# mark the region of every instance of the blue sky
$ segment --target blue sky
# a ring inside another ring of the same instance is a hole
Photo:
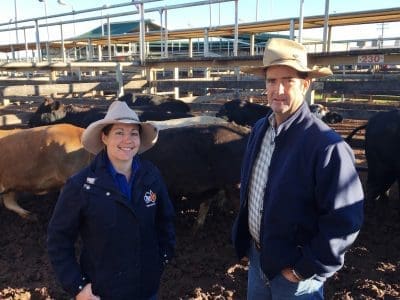
[[[172,10],[168,12],[168,29],[196,27],[216,26],[220,24],[234,24],[234,1],[225,3],[211,5],[211,14],[209,5]],[[258,21],[298,17],[300,8],[300,0],[239,0],[239,8],[238,13],[240,22],[251,22],[256,21],[256,14]],[[15,20],[15,3],[17,7],[17,20],[45,16],[44,3],[37,0],[1,0],[0,23],[9,23],[11,19]],[[400,0],[330,0],[330,13],[339,13],[400,7]],[[66,0],[61,0],[69,5],[64,5],[57,4],[57,0],[44,0],[46,3],[47,15],[69,12],[72,8],[76,11],[95,7],[132,2],[129,0],[102,0],[98,1]],[[339,28],[333,31],[333,39],[363,38],[380,35],[381,31],[377,24],[364,27],[355,27],[348,29]],[[303,11],[304,16],[317,15],[323,15],[325,10],[325,0],[304,0]],[[163,0],[145,4],[145,8],[166,6],[201,1],[185,0]],[[400,37],[400,25],[394,23],[384,25],[384,37]],[[76,34],[87,31],[100,25],[100,21],[75,24]],[[0,41],[1,45],[16,41],[15,32],[0,33]],[[130,9],[135,10],[134,5],[123,8],[104,10],[103,15],[126,11]],[[59,28],[53,26],[50,30],[50,39],[59,39]],[[160,13],[146,14],[145,18],[151,19],[156,23],[160,23]],[[304,37],[313,37],[322,38],[320,31],[303,32]],[[64,30],[65,37],[72,36],[72,26],[66,26]],[[4,25],[0,28],[15,28],[14,23]],[[28,32],[28,40],[34,40],[34,32]],[[94,13],[76,16],[76,18],[81,18],[95,15]],[[46,38],[46,33],[42,28],[41,39]],[[130,19],[137,20],[140,16],[134,15]],[[19,39],[23,40],[21,31]],[[65,19],[72,19],[72,17],[65,17]],[[128,20],[127,16],[122,20]]]

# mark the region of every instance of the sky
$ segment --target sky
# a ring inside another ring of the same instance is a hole
[[[61,5],[55,0],[1,0],[0,21],[0,30],[15,29],[15,18],[19,21],[25,19],[48,16],[97,7],[108,6],[118,4],[130,4],[131,0],[58,0],[65,4]],[[170,30],[182,28],[195,28],[221,25],[234,23],[235,9],[234,1],[223,3],[168,10],[168,26]],[[298,18],[300,10],[300,0],[238,0],[238,13],[239,23],[290,18]],[[329,0],[329,13],[340,13],[400,7],[400,0]],[[332,40],[343,40],[348,39],[378,37],[382,35],[382,25],[374,24],[366,26],[354,26],[350,28],[335,28],[332,32]],[[72,37],[74,29],[76,34],[83,33],[101,25],[100,20],[81,23],[76,22],[73,29],[72,24],[63,26],[64,38]],[[325,11],[325,0],[303,0],[303,16],[324,15]],[[132,10],[136,11],[134,4],[122,8],[106,9],[92,13],[75,15],[75,19],[111,14]],[[157,1],[144,4],[145,9],[197,2],[202,0],[165,0]],[[400,23],[389,23],[383,25],[383,37],[400,37]],[[6,44],[15,43],[17,38],[15,30],[7,32],[0,32],[0,44]],[[48,40],[60,40],[60,26],[48,26]],[[303,31],[303,38],[315,38],[322,39],[322,30],[315,30],[311,31]],[[160,16],[158,12],[144,14],[146,19],[152,19],[155,23],[160,24]],[[139,20],[139,14],[117,19],[111,19],[111,22],[118,21]],[[35,41],[35,30],[26,30],[27,41]],[[40,40],[47,40],[47,31],[44,27],[40,29]],[[20,44],[24,39],[23,32],[19,29],[18,38]],[[47,23],[61,21],[61,18],[49,18]],[[20,26],[34,25],[33,21],[17,25]],[[65,16],[62,20],[72,20],[72,16]],[[40,20],[39,24],[45,24],[45,20]],[[15,16],[15,6],[18,10]]]

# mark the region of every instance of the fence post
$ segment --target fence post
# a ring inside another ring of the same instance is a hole
[[[124,95],[123,80],[122,65],[118,62],[116,66],[116,80],[118,84],[118,86],[117,97],[122,97],[120,96]]]

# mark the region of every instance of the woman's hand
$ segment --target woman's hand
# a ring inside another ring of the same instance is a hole
[[[77,294],[75,299],[78,300],[100,300],[100,297],[97,296],[92,293],[91,283],[87,284],[86,284],[79,294]]]

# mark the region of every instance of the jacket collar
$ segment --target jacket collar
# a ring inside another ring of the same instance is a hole
[[[89,167],[89,174],[88,178],[94,178],[93,180],[95,184],[101,184],[111,189],[111,185],[114,185],[111,173],[108,169],[108,163],[107,165],[108,158],[105,150],[103,150],[97,154],[92,162]],[[135,181],[146,185],[151,183],[154,179],[153,173],[149,172],[149,169],[145,167],[145,163],[144,165],[139,154],[136,159],[139,165],[140,165],[135,176]]]
[[[276,129],[275,127],[277,136],[278,136],[282,133],[286,132],[292,125],[292,124],[301,122],[306,116],[310,114],[310,111],[308,105],[304,100],[303,102],[294,114],[293,114],[286,120],[277,128]],[[274,113],[272,113],[267,119],[268,125],[272,127],[275,122],[274,117]]]

